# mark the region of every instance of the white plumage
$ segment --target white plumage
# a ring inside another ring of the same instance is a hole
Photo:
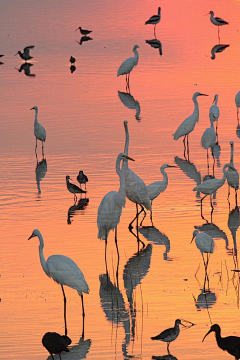
[[[234,188],[235,190],[235,194],[236,206],[237,204],[237,191],[239,188],[239,174],[237,170],[235,169],[233,160],[234,152],[234,142],[232,141],[230,141],[231,150],[230,163],[231,167],[229,167],[226,173],[226,176],[229,187],[228,196],[229,198],[230,192],[230,187]]]
[[[211,236],[204,232],[201,232],[201,233],[197,230],[196,229],[193,233],[193,235],[192,242],[195,237],[195,242],[197,247],[203,256],[203,253],[213,253],[215,244],[213,239]]]
[[[239,114],[240,100],[240,91],[236,94],[235,98],[235,102],[237,109],[237,118],[239,122],[238,112]]]
[[[218,95],[217,93],[214,97],[213,104],[210,108],[209,111],[209,116],[211,120],[211,116],[212,117],[214,122],[219,120],[218,119],[220,114],[219,108],[217,104],[218,100]]]
[[[42,142],[42,153],[43,151],[43,142],[47,141],[46,140],[46,131],[44,127],[38,122],[38,108],[39,107],[35,106],[34,107],[30,109],[30,110],[34,109],[35,111],[34,131],[34,134],[36,138],[36,149],[37,147],[37,140],[43,141]]]
[[[117,77],[121,75],[126,75],[126,88],[129,89],[129,81],[130,73],[137,64],[138,64],[139,56],[137,49],[140,46],[136,45],[133,48],[134,56],[132,57],[127,58],[120,66],[117,73]]]
[[[214,129],[213,120],[212,116],[210,119],[211,125],[211,127],[207,128],[204,132],[201,139],[201,143],[204,148],[208,150],[209,147],[213,147],[215,145],[216,137],[216,133]]]

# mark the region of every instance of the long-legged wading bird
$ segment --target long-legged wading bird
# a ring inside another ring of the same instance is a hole
[[[214,13],[215,12],[211,11],[206,15],[210,14],[211,16],[210,15],[210,20],[214,25],[218,26],[218,36],[220,42],[219,31],[219,26],[230,24],[228,22],[218,17],[214,17]]]
[[[34,129],[34,134],[36,138],[36,144],[35,151],[36,153],[37,145],[37,140],[43,141],[42,142],[42,155],[44,155],[44,144],[43,144],[46,140],[46,131],[44,127],[38,122],[38,108],[39,107],[35,106],[29,110],[35,110],[35,114]]]
[[[191,242],[191,244],[195,237],[195,242],[197,247],[200,251],[202,256],[205,270],[204,289],[205,292],[205,286],[206,280],[208,281],[207,269],[209,261],[210,254],[213,253],[215,244],[213,238],[209,235],[207,233],[203,232],[200,233],[198,230],[194,230],[193,235]],[[204,252],[206,255],[206,261],[204,257],[204,256]]]
[[[129,200],[136,204],[136,215],[129,225],[129,228],[132,229],[133,222],[137,219],[137,230],[138,228],[138,217],[141,212],[144,211],[144,206],[147,210],[151,210],[151,203],[149,198],[147,189],[146,185],[142,179],[134,172],[128,167],[128,160],[124,158],[122,165],[122,171],[124,172],[126,185],[126,195]],[[125,119],[124,123],[125,133],[126,136],[124,153],[128,155],[129,141],[128,123]],[[141,209],[138,213],[138,205],[140,205]]]
[[[217,93],[214,97],[213,103],[210,108],[209,110],[209,114],[210,122],[212,117],[214,123],[215,121],[216,123],[216,134],[217,136],[218,120],[220,113],[219,108],[217,104],[218,100],[218,95]]]
[[[201,198],[201,214],[202,212],[202,202],[204,198],[208,195],[210,195],[210,200],[211,206],[213,209],[212,198],[212,194],[225,184],[226,176],[226,169],[227,167],[231,167],[231,164],[229,163],[227,164],[225,164],[222,170],[223,172],[223,177],[220,179],[214,178],[216,179],[211,179],[204,181],[200,184],[192,189],[194,190],[192,191],[199,191],[204,194],[206,195]]]
[[[13,56],[15,56],[19,54],[19,55],[22,59],[26,61],[31,59],[34,57],[30,56],[30,49],[32,49],[35,47],[33,46],[28,46],[24,48],[23,52],[19,51]]]
[[[152,203],[154,199],[158,197],[160,194],[161,193],[165,191],[168,185],[168,176],[165,170],[165,169],[173,167],[177,167],[175,166],[170,165],[166,164],[163,164],[160,169],[160,173],[161,172],[163,176],[163,180],[161,181],[156,181],[148,185],[147,186],[147,190],[149,198],[151,202],[151,207],[152,207]],[[153,227],[152,214],[152,209],[151,210],[150,217],[152,225]],[[141,226],[146,215],[145,209],[144,211],[144,217],[141,222],[140,225]]]
[[[195,92],[193,95],[192,99],[194,103],[194,109],[193,113],[182,122],[176,131],[173,135],[174,136],[174,140],[178,140],[180,137],[184,136],[183,142],[184,144],[184,156],[186,159],[185,153],[187,148],[188,161],[189,159],[189,148],[188,137],[189,133],[193,131],[195,126],[199,119],[199,108],[197,100],[198,95],[199,96],[208,96],[208,95],[200,93],[201,92]],[[187,146],[185,143],[187,137]]]
[[[236,94],[235,98],[235,102],[237,109],[237,114],[238,126],[239,124],[239,114],[240,100],[240,91]]]
[[[83,29],[80,27],[79,27],[74,31],[80,30],[80,32],[81,34],[86,36],[87,35],[91,33],[92,31],[91,30]]]
[[[231,150],[230,163],[231,167],[229,167],[226,173],[227,180],[228,184],[228,198],[229,200],[230,192],[230,187],[234,188],[235,190],[235,202],[237,207],[237,191],[239,188],[239,174],[237,170],[235,169],[233,160],[234,152],[234,142],[232,141],[230,141]]]
[[[89,287],[82,272],[76,263],[70,258],[66,256],[62,255],[53,255],[48,258],[46,262],[43,252],[44,242],[41,232],[36,228],[28,239],[29,240],[34,237],[38,237],[40,243],[39,248],[39,255],[41,264],[43,269],[47,276],[51,278],[56,282],[61,285],[63,295],[64,299],[64,311],[65,331],[65,335],[67,335],[66,309],[66,298],[63,286],[65,285],[76,290],[81,297],[82,305],[82,315],[84,320],[85,315],[84,308],[83,293],[89,294]],[[83,334],[84,332],[84,321],[83,322]]]
[[[72,183],[70,183],[70,177],[68,174],[66,177],[67,190],[68,188],[69,192],[73,193],[74,195],[74,199],[75,203],[77,201],[77,197],[76,194],[78,193],[83,194],[81,193],[85,193],[87,192],[83,190],[76,185]]]
[[[214,123],[213,125],[214,120],[212,115],[210,115],[210,118],[211,126],[205,130],[201,138],[201,143],[203,147],[203,148],[207,150],[207,164],[209,170],[209,148],[213,148],[215,144],[216,140],[216,133],[214,127]],[[214,156],[212,151],[213,160],[214,160]],[[214,165],[213,163],[213,167],[214,169]]]
[[[81,184],[85,184],[85,191],[86,189],[86,183],[88,182],[88,178],[81,169],[79,172],[79,175],[77,176],[77,180],[80,184],[80,188],[81,188]]]
[[[64,336],[62,336],[59,334],[55,332],[48,332],[43,336],[42,341],[43,346],[47,349],[47,350],[50,354],[53,360],[54,360],[53,354],[58,354],[60,359],[61,360],[61,356],[60,353],[64,351],[67,352],[69,352],[67,345],[71,343],[71,342],[70,338]],[[66,342],[66,338],[70,339],[70,343],[68,343]]]
[[[174,341],[178,336],[180,332],[179,324],[180,326],[180,324],[184,326],[179,318],[175,322],[175,326],[171,328],[167,329],[163,331],[158,335],[154,337],[151,337],[152,340],[159,340],[165,342],[167,342],[167,349],[169,355],[170,353],[169,348],[170,342]]]
[[[128,90],[130,91],[129,81],[130,77],[130,73],[133,69],[138,63],[139,55],[137,49],[140,46],[136,45],[133,48],[134,56],[132,57],[127,58],[120,66],[118,70],[117,77],[121,75],[126,75],[126,91]]]
[[[124,172],[120,170],[120,163],[123,159],[127,159],[133,161],[135,161],[124,153],[120,153],[117,158],[116,163],[116,171],[119,177],[120,182],[120,186],[118,191],[111,191],[106,194],[103,198],[99,206],[98,211],[97,223],[98,227],[98,238],[105,241],[105,261],[106,259],[106,255],[107,241],[110,230],[115,230],[115,242],[118,253],[117,238],[117,226],[120,221],[121,214],[122,212],[122,208],[125,207],[126,197],[126,193],[125,176]]]
[[[156,25],[157,24],[160,22],[161,18],[161,7],[158,7],[158,14],[156,15],[151,16],[145,23],[145,25],[148,24],[153,24],[154,26],[154,34],[156,37],[155,33]]]
[[[207,335],[211,333],[211,332],[215,332],[215,336],[216,338],[217,344],[219,347],[221,349],[228,352],[231,355],[235,357],[235,360],[239,360],[240,358],[240,337],[235,336],[221,337],[221,329],[219,325],[217,324],[213,324],[210,329],[204,337],[202,341],[203,342]]]

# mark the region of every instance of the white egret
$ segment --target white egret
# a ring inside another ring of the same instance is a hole
[[[153,24],[154,26],[154,34],[156,37],[155,33],[156,25],[157,24],[160,22],[161,18],[161,7],[158,7],[158,14],[156,15],[151,16],[145,23],[145,25],[148,24]]]
[[[79,175],[77,176],[77,180],[80,184],[80,188],[81,186],[81,184],[85,184],[85,191],[86,189],[86,183],[88,182],[88,178],[81,169],[79,172]]]
[[[180,319],[177,319],[175,322],[175,326],[171,328],[167,329],[163,331],[158,335],[150,338],[153,340],[159,340],[165,342],[167,342],[167,349],[169,355],[170,353],[169,348],[170,342],[174,341],[178,336],[180,332],[180,327],[179,329],[180,324],[185,327],[185,325],[183,325]]]
[[[43,346],[47,349],[47,350],[50,354],[52,359],[54,360],[53,354],[58,354],[60,359],[61,360],[61,356],[60,353],[64,351],[67,352],[69,352],[69,350],[67,346],[69,344],[67,344],[65,339],[67,338],[70,340],[70,344],[71,342],[70,338],[63,336],[55,332],[48,332],[43,336],[42,341]]]
[[[153,200],[159,196],[160,194],[161,193],[165,191],[168,185],[168,176],[165,170],[165,169],[173,167],[176,167],[167,164],[163,164],[160,169],[160,173],[161,172],[163,176],[163,180],[161,181],[156,181],[148,185],[147,186],[147,190],[149,198],[151,202],[151,208]],[[151,209],[150,217],[152,225],[153,227],[152,214],[152,208]],[[144,217],[141,222],[140,225],[141,226],[146,215],[146,213],[144,210]]]
[[[130,73],[133,69],[138,63],[139,55],[137,49],[140,46],[136,45],[133,48],[134,56],[132,57],[127,58],[120,66],[118,70],[117,77],[121,75],[126,75],[126,89],[130,90],[129,84],[130,74]]]
[[[203,182],[197,186],[193,188],[193,191],[199,191],[204,194],[206,195],[201,198],[201,211],[202,209],[202,202],[204,198],[208,195],[210,195],[210,201],[212,209],[213,209],[212,198],[212,194],[225,184],[226,176],[226,169],[227,167],[231,167],[231,164],[229,163],[227,164],[225,164],[222,170],[223,171],[223,175],[222,179],[221,179],[214,178],[216,179],[210,179]]]
[[[230,163],[231,167],[229,167],[226,173],[227,180],[228,184],[228,198],[229,200],[230,192],[230,187],[234,188],[235,190],[235,197],[236,207],[237,205],[237,191],[239,188],[239,174],[237,170],[235,169],[233,160],[234,152],[234,142],[232,141],[230,141],[231,150]]]
[[[19,51],[13,56],[15,56],[19,54],[19,55],[22,59],[26,61],[31,59],[34,57],[30,56],[29,51],[30,53],[30,49],[34,48],[34,46],[28,46],[24,48],[23,52]]]
[[[111,230],[115,230],[115,242],[118,253],[117,240],[117,226],[120,221],[121,214],[122,212],[122,208],[125,207],[126,197],[126,193],[125,176],[124,172],[120,170],[120,162],[124,159],[128,159],[134,161],[133,159],[128,156],[124,153],[120,153],[117,158],[116,163],[116,171],[119,177],[120,182],[120,186],[118,192],[114,191],[108,192],[103,198],[99,206],[98,211],[97,223],[98,227],[98,238],[105,241],[105,261],[106,259],[106,252],[108,235]]]
[[[129,229],[132,229],[132,224],[136,218],[138,222],[138,217],[141,212],[144,211],[144,206],[147,210],[151,210],[151,205],[146,185],[142,179],[134,172],[128,167],[128,160],[124,158],[122,165],[122,170],[125,176],[126,190],[126,195],[129,200],[136,204],[136,215],[129,225]],[[129,141],[128,123],[125,119],[124,123],[125,133],[126,136],[124,153],[128,155]],[[138,203],[141,207],[141,211],[138,213]],[[137,228],[138,230],[138,223]]]
[[[239,114],[240,100],[240,91],[236,94],[235,99],[235,103],[237,108],[237,112],[238,126],[239,124]]]
[[[67,190],[68,188],[69,192],[73,193],[74,195],[74,199],[75,203],[77,201],[77,197],[76,194],[78,193],[82,194],[80,193],[85,193],[87,192],[83,190],[76,185],[72,183],[70,183],[70,177],[68,174],[66,177]]]
[[[213,122],[217,121],[216,122],[216,133],[217,135],[218,120],[220,113],[219,108],[217,104],[218,100],[218,95],[217,93],[214,97],[213,104],[210,108],[209,111],[209,117],[211,122],[211,117],[213,118]]]
[[[76,263],[70,258],[66,256],[62,255],[51,255],[46,261],[43,253],[44,241],[41,232],[36,228],[28,239],[29,240],[34,237],[38,237],[40,243],[39,248],[39,255],[41,264],[43,269],[47,276],[51,278],[56,282],[61,285],[63,295],[64,299],[64,309],[65,331],[65,335],[67,335],[66,310],[66,298],[64,290],[63,285],[65,285],[76,290],[81,297],[82,305],[82,314],[83,318],[85,317],[83,297],[83,293],[89,294],[89,287],[82,272]],[[83,323],[83,334],[84,332],[84,321]]]
[[[36,144],[35,151],[36,153],[37,145],[37,140],[43,141],[42,142],[42,155],[44,155],[44,146],[43,144],[46,140],[46,131],[44,127],[38,122],[38,108],[39,107],[35,106],[29,110],[35,110],[35,114],[34,129],[34,134],[36,138]]]
[[[208,170],[209,168],[209,152],[208,154],[209,149],[214,147],[216,140],[216,134],[213,123],[214,122],[214,118],[212,114],[212,112],[210,116],[211,127],[207,128],[204,132],[201,139],[201,143],[205,150],[206,148],[207,152],[207,160]],[[212,151],[213,160],[214,160],[214,156]]]
[[[86,36],[87,35],[91,33],[92,31],[91,30],[83,29],[80,27],[79,27],[74,31],[80,30],[80,32],[81,34]]]
[[[197,100],[198,95],[199,96],[208,96],[208,95],[200,93],[201,92],[195,92],[193,95],[192,99],[194,103],[194,109],[193,113],[182,122],[176,131],[173,135],[174,136],[174,140],[178,140],[180,137],[184,136],[183,142],[184,144],[184,156],[186,159],[185,154],[186,148],[185,141],[187,137],[187,145],[188,161],[189,159],[189,150],[188,137],[189,133],[193,131],[195,126],[199,119],[199,108]]]

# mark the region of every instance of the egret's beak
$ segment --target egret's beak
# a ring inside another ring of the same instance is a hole
[[[190,244],[191,244],[195,237],[196,236],[193,236],[191,241]]]
[[[134,161],[136,161],[130,157],[126,155],[124,155],[122,156],[129,160]]]
[[[29,240],[33,237],[33,233],[28,239]]]
[[[215,102],[216,98],[216,96],[214,96],[213,104]]]
[[[30,110],[34,109],[34,107],[30,109]]]
[[[172,167],[176,168],[177,166],[172,165],[168,165],[168,167]]]
[[[202,341],[203,342],[206,337],[206,336],[212,332],[211,328],[204,337]]]
[[[203,96],[208,96],[210,95],[204,94],[201,93],[200,95]]]

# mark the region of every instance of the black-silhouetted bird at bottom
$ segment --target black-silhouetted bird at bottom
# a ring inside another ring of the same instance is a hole
[[[64,335],[62,336],[59,334],[55,332],[48,332],[43,336],[42,341],[42,343],[44,347],[48,350],[51,355],[52,359],[54,360],[53,354],[59,354],[59,358],[61,359],[61,355],[60,354],[62,351],[69,352],[69,349],[66,347],[71,344],[71,340],[68,336]]]

